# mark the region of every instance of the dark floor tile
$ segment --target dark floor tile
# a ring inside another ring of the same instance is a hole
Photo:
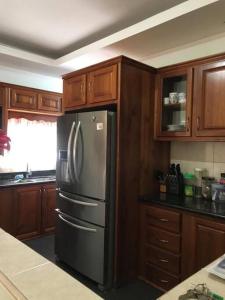
[[[57,260],[54,253],[54,235],[50,235],[42,237],[23,242],[31,248],[40,254],[54,263],[69,274],[78,280],[83,284],[92,290],[106,300],[156,300],[162,293],[158,290],[143,282],[139,280],[137,280],[131,283],[117,289],[112,289],[108,291],[100,291],[97,284],[86,277],[80,274],[65,264]]]

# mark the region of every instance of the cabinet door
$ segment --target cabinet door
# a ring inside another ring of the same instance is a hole
[[[88,76],[88,93],[87,91],[88,98],[88,102],[91,103],[95,103],[107,101],[113,101],[117,99],[117,65],[113,65],[113,66],[106,67],[89,73]]]
[[[53,94],[45,93],[40,93],[38,96],[38,110],[39,110],[56,113],[62,111],[62,97]]]
[[[37,110],[38,106],[38,100],[37,93],[36,93],[32,91],[23,89],[19,89],[13,88],[12,90],[11,88],[10,98],[10,102],[9,104],[10,108],[20,109],[27,110]]]
[[[15,228],[14,224],[15,216],[15,202],[13,196],[13,190],[11,189],[5,188],[7,189],[1,189],[0,192],[0,228],[1,228],[7,232],[14,235]]]
[[[187,68],[164,72],[158,74],[156,82],[156,94],[155,117],[155,133],[156,137],[179,137],[191,136],[192,106],[192,82],[193,72],[192,68]]]
[[[56,198],[56,185],[54,184],[51,184],[43,186],[43,190],[42,207],[42,228],[43,232],[49,232],[54,230],[55,226],[55,218]]]
[[[9,89],[5,87],[1,86],[0,87],[0,129],[3,129],[6,133],[7,127],[7,122],[8,118],[7,111],[7,105],[8,95]]]
[[[64,80],[63,92],[64,102],[64,109],[71,108],[78,106],[83,105],[86,103],[86,75],[84,74],[85,75],[76,76],[72,78]]]
[[[219,62],[196,67],[195,71],[194,96],[194,118],[193,122],[194,126],[194,131],[196,136],[223,137],[225,136],[225,73],[225,62]]]
[[[38,185],[28,186],[15,189],[17,210],[16,215],[16,234],[17,238],[21,239],[25,239],[30,238],[36,236],[40,234],[41,224],[41,186]]]
[[[189,276],[207,265],[220,256],[225,253],[225,222],[216,221],[207,219],[202,217],[191,216],[184,214],[183,219],[183,226],[182,265],[182,275],[183,279]]]

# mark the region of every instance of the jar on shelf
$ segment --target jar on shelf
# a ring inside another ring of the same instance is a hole
[[[211,192],[212,188],[212,184],[215,183],[215,178],[213,177],[202,177],[202,196],[206,199],[212,199],[212,194]]]

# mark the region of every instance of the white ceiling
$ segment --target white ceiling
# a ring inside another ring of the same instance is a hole
[[[150,57],[186,44],[195,42],[203,38],[225,33],[225,0],[122,0],[66,0],[62,1],[50,0],[0,0],[0,64],[7,67],[20,69],[47,75],[58,76],[69,71],[83,67],[121,54],[126,55],[141,61],[146,61]]]

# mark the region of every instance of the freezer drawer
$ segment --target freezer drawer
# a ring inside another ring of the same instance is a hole
[[[106,222],[105,218],[106,214],[106,203],[102,201],[98,201],[93,199],[85,198],[87,197],[82,197],[78,195],[72,194],[59,190],[57,198],[57,208],[61,210],[63,212],[73,217],[98,225],[102,226],[106,226]]]
[[[104,259],[105,237],[105,229],[101,227],[90,224],[71,217],[58,211],[56,226],[55,249],[56,254],[58,258],[69,265],[77,271],[93,280],[98,283],[104,285]]]

